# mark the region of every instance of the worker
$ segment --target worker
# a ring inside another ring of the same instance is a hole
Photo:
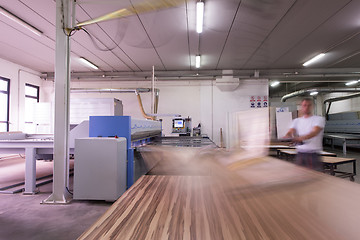
[[[297,153],[296,160],[296,164],[309,168],[320,171],[322,170],[322,165],[319,153],[322,151],[322,147],[323,135],[325,123],[325,118],[318,116],[313,116],[313,109],[314,103],[312,98],[304,98],[301,102],[301,107],[300,111],[303,116],[295,119],[294,119],[289,130],[283,138],[291,138],[296,145]]]

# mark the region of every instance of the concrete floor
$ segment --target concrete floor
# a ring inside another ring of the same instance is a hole
[[[44,205],[39,203],[48,197],[52,191],[52,183],[39,187],[40,193],[35,195],[11,194],[0,194],[0,240],[21,240],[25,239],[30,240],[68,240],[77,238],[88,228],[110,207],[112,203],[101,201],[73,201],[67,205]],[[21,181],[18,175],[21,175],[23,181],[23,176],[24,161],[22,164],[20,159],[13,159],[10,163],[6,164],[0,160],[0,165],[9,170],[17,166],[18,170],[12,172],[13,178]],[[38,163],[37,169],[44,174],[50,174],[45,172],[52,171],[52,164],[48,165]],[[0,179],[6,182],[13,182],[9,177],[12,174],[9,173]],[[70,190],[72,183],[72,178],[70,178]]]
[[[63,240],[76,239],[100,217],[111,205],[111,203],[100,201],[74,201],[67,205],[43,205],[39,203],[49,196],[52,188],[51,184],[40,187],[41,194],[27,196],[20,194],[8,195],[0,194],[0,239],[13,240],[23,239],[32,240]]]
[[[39,187],[40,193],[36,195],[27,196],[20,194],[15,194],[11,195],[5,194],[0,194],[0,240],[4,239],[19,240],[17,239],[38,240],[65,240],[76,239],[100,217],[111,205],[111,203],[100,201],[73,201],[67,205],[43,205],[39,203],[48,197],[52,190],[52,183]],[[357,160],[357,170],[360,174],[360,151],[354,151],[350,150],[346,157],[355,157]],[[326,146],[325,151],[337,153],[339,157],[343,156],[341,148],[332,149]],[[352,171],[352,164],[345,164],[337,169],[344,171]],[[360,183],[360,177],[355,177],[355,182]],[[343,181],[349,181],[347,178]]]

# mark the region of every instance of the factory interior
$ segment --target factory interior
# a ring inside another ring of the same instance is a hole
[[[351,0],[46,0],[0,0],[0,156],[0,240],[132,239],[312,239],[360,239],[358,224],[360,209],[360,179],[357,175],[360,163],[360,1]],[[299,166],[302,149],[317,137],[320,146],[313,152],[319,160],[320,168]],[[324,122],[314,126],[318,131],[313,135],[297,133],[290,136],[289,131],[308,116]],[[308,114],[304,109],[304,97],[311,109]]]

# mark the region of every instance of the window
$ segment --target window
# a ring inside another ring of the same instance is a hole
[[[35,103],[39,102],[39,87],[34,85],[28,84],[26,84],[25,87],[25,132],[28,133],[35,133],[36,131],[36,126],[34,123],[34,117]]]
[[[5,78],[0,77],[0,132],[5,132],[9,131],[9,100],[10,84],[10,80]]]

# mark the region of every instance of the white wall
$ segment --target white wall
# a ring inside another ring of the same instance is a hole
[[[0,58],[0,76],[6,78],[10,79],[10,110],[10,131],[23,131],[25,127],[25,113],[24,109],[25,105],[25,94],[24,92],[26,83],[32,84],[40,87],[40,101],[51,101],[52,96],[51,92],[53,88],[53,83],[44,81],[39,77],[40,73],[8,61],[4,60]]]
[[[331,104],[330,112],[329,113],[347,112],[350,111],[360,111],[360,97],[356,97],[358,98],[355,98],[334,102]],[[324,95],[324,100],[331,98],[342,96],[345,96],[353,93],[332,93]]]
[[[250,104],[249,99],[251,95],[268,96],[268,80],[251,80],[243,81],[235,91],[229,92],[221,92],[215,85],[215,81],[210,80],[208,81],[165,81],[157,82],[156,87],[160,89],[159,108],[158,114],[180,114],[184,117],[191,116],[193,128],[201,122],[202,128],[202,132],[206,134],[218,144],[220,143],[220,128],[223,128],[224,140],[226,139],[226,114],[230,112],[250,109]],[[72,93],[71,98],[103,98],[112,97],[122,100],[124,107],[124,115],[129,115],[135,118],[142,118],[138,103],[135,95],[131,93],[102,93]],[[150,82],[107,82],[72,82],[71,88],[125,88],[150,87]],[[172,117],[163,117],[163,133],[167,135],[171,134],[172,124]],[[146,113],[150,111],[151,93],[143,93],[141,95]]]

